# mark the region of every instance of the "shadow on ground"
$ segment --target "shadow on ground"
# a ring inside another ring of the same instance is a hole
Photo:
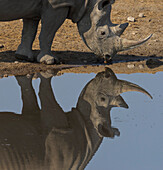
[[[86,52],[68,51],[56,51],[52,53],[56,56],[57,56],[61,64],[79,65],[98,64],[104,64],[104,60],[102,58],[98,57],[94,54],[90,52]],[[113,61],[107,64],[108,65],[116,63],[122,63],[133,62],[137,62],[141,61],[148,60],[156,61],[157,64],[162,64],[162,62],[157,62],[157,60],[162,59],[163,59],[163,57],[151,56],[145,56],[127,55],[117,55],[111,60]],[[7,62],[11,63],[17,61],[22,62],[26,62],[25,60],[21,60],[16,58],[15,55],[15,51],[6,51],[4,52],[0,52],[0,62]],[[39,52],[35,50],[34,52],[36,57]]]

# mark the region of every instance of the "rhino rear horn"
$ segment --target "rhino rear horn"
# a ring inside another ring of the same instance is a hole
[[[120,36],[121,36],[124,31],[125,31],[129,24],[128,23],[124,23],[122,24],[121,24],[111,27],[112,30],[115,35]]]
[[[112,105],[114,107],[118,107],[129,108],[129,107],[122,97],[119,95],[117,96],[111,101],[110,105]]]

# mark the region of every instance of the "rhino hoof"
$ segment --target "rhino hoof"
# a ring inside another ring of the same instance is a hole
[[[39,58],[37,58],[37,62],[42,63],[49,65],[56,63],[56,64],[59,63],[58,59],[57,59],[54,57],[50,55],[44,55],[43,57]]]

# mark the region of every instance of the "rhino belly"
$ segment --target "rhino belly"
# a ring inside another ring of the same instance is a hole
[[[32,18],[39,17],[40,13],[40,10],[42,5],[41,0],[9,0],[0,0],[0,21],[9,21],[24,18]]]

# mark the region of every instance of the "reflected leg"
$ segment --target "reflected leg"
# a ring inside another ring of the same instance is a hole
[[[36,120],[36,121],[40,120],[40,109],[38,105],[37,100],[34,89],[33,90],[32,81],[32,77],[34,76],[30,76],[28,79],[26,76],[16,76],[16,79],[18,83],[21,88],[22,100],[23,104],[22,111],[22,116],[26,118],[24,119]]]
[[[62,109],[57,102],[54,96],[53,91],[51,85],[51,77],[49,78],[45,78],[42,76],[41,75],[41,80],[39,94],[40,99],[41,103],[41,120],[44,122],[42,122],[48,131],[49,131],[54,127],[60,128],[64,128],[68,127],[68,124],[66,116]]]

